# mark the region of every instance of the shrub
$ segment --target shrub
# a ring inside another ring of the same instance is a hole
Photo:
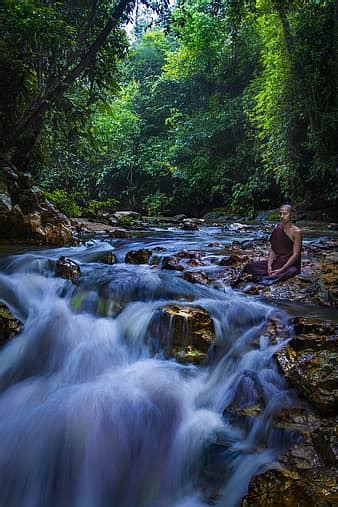
[[[46,198],[59,209],[63,213],[70,217],[77,217],[82,216],[82,208],[77,203],[74,197],[63,190],[55,190],[51,192],[45,192]]]

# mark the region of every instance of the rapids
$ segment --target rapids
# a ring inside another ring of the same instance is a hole
[[[192,236],[185,232],[177,241],[168,231],[159,236],[143,237],[136,240],[94,240],[80,247],[40,250],[1,257],[0,299],[24,325],[23,331],[0,350],[0,507],[201,507],[210,504],[229,507],[239,506],[253,475],[272,466],[276,459],[289,444],[293,436],[274,426],[274,416],[293,402],[293,395],[288,390],[271,357],[288,339],[285,333],[272,345],[263,332],[267,320],[276,309],[224,287],[218,289],[187,283],[175,273],[145,265],[128,265],[123,262],[126,251],[134,248],[164,246],[169,250],[195,247]],[[182,303],[204,307],[213,319],[219,353],[202,366],[185,365],[166,359],[161,350],[154,351],[149,325],[163,304]],[[62,254],[80,263],[82,275],[75,285],[54,275],[53,265]],[[255,417],[237,415],[226,409],[233,405],[240,409],[256,405],[259,399],[262,407]],[[112,249],[120,261],[110,266],[99,263],[100,257]],[[279,311],[279,317],[287,325],[287,315]],[[211,238],[198,238],[198,244]]]

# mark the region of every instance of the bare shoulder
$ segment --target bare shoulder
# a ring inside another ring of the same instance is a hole
[[[293,224],[291,231],[294,240],[295,239],[301,239],[303,235],[302,230],[298,227],[294,225]]]

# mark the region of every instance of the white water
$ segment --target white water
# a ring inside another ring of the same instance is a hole
[[[103,266],[94,262],[112,246],[100,242],[91,247],[52,250],[12,257],[3,263],[3,272],[0,276],[0,298],[24,324],[23,332],[0,350],[0,507],[205,507],[210,496],[215,496],[215,505],[230,507],[239,505],[252,476],[272,464],[287,444],[288,436],[273,427],[274,414],[293,402],[271,356],[282,344],[285,336],[272,345],[264,334],[266,321],[275,309],[236,294],[231,290],[222,291],[190,284],[173,275],[153,270],[148,266]],[[217,352],[211,356],[209,366],[184,366],[165,358],[160,349],[156,354],[150,344],[159,337],[149,336],[149,325],[156,316],[160,307],[173,302],[186,303],[204,307],[213,318],[217,336]],[[53,276],[52,263],[61,255],[66,255],[81,263],[83,275],[75,292],[86,294],[80,311],[74,312],[71,300],[75,287],[69,282]],[[261,413],[255,417],[241,417],[226,409],[247,407],[259,403],[263,406]]]

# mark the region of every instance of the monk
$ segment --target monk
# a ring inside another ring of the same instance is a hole
[[[264,284],[270,285],[270,284],[286,280],[300,273],[301,267],[302,231],[292,223],[292,205],[286,204],[281,206],[279,211],[280,219],[280,224],[277,225],[270,236],[270,249],[267,261],[260,261],[254,262],[245,266],[244,271],[252,274],[254,278]]]

